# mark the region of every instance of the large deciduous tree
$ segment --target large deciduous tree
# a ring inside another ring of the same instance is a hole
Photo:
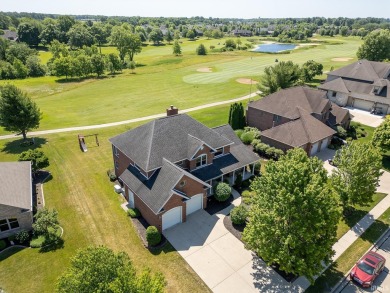
[[[273,93],[279,90],[291,87],[302,83],[301,78],[301,71],[298,64],[294,64],[291,60],[286,62],[282,61],[277,64],[273,66],[266,67],[263,74],[260,79],[260,83],[258,85],[259,90],[265,95]]]
[[[163,40],[163,34],[160,28],[155,28],[150,32],[149,36],[149,40],[151,40],[154,44],[155,45],[159,45]]]
[[[372,139],[372,144],[377,147],[381,149],[384,152],[390,151],[390,115],[387,115],[385,119],[381,124],[381,125],[377,127],[374,131]]]
[[[382,157],[379,150],[370,143],[353,142],[344,146],[336,152],[333,162],[337,167],[333,172],[331,178],[334,187],[340,197],[344,210],[347,211],[353,205],[367,205],[372,201],[372,197],[376,190],[381,174],[381,163]]]
[[[38,46],[38,45],[40,41],[39,37],[40,33],[40,30],[38,22],[34,21],[30,21],[32,22],[27,22],[21,23],[18,27],[18,37],[21,42],[24,42],[31,46]]]
[[[314,78],[314,77],[318,75],[322,75],[323,71],[323,65],[312,60],[309,60],[303,64],[301,69],[302,75],[303,80],[306,82],[311,82]]]
[[[298,148],[289,151],[277,161],[270,161],[266,166],[266,172],[260,177],[255,178],[250,188],[255,192],[249,216],[249,221],[243,233],[243,239],[249,249],[253,250],[269,264],[278,263],[282,271],[308,277],[313,282],[313,277],[321,272],[323,268],[321,261],[329,262],[333,253],[332,246],[336,240],[337,224],[341,215],[338,197],[328,182],[327,172],[318,158],[309,158],[303,149]]]
[[[4,127],[6,131],[19,132],[23,135],[23,139],[25,140],[27,136],[28,131],[39,127],[40,121],[42,115],[36,103],[29,98],[26,93],[23,92],[15,86],[9,84],[0,88],[0,126]]]
[[[389,28],[384,30],[377,30],[373,31],[366,36],[362,45],[358,48],[357,55],[358,59],[366,59],[372,61],[382,61],[386,59],[390,59],[390,32]]]
[[[119,52],[119,56],[122,61],[123,62],[126,55],[129,55],[130,61],[133,61],[134,55],[141,52],[142,48],[142,43],[139,35],[131,33],[127,28],[123,27],[113,27],[111,35],[111,41],[117,48]]]
[[[57,292],[103,292],[112,293],[135,292],[133,293],[150,292],[157,293],[164,292],[165,284],[164,278],[161,273],[153,274],[147,268],[139,273],[134,266],[127,254],[123,252],[115,253],[110,249],[103,246],[97,247],[88,247],[78,251],[76,255],[71,260],[71,266],[60,278],[57,284]]]
[[[94,38],[85,24],[77,23],[68,31],[67,35],[69,40],[68,43],[71,48],[81,48],[84,46],[91,46],[94,42]]]

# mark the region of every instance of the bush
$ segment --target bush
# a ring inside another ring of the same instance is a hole
[[[234,131],[239,138],[241,138],[241,137],[244,132],[244,130],[242,129],[238,129]]]
[[[242,186],[241,184],[242,188],[248,188],[249,187],[251,182],[250,183],[250,179],[248,179],[243,181],[242,182]]]
[[[231,187],[227,184],[223,182],[220,182],[216,187],[216,188],[214,196],[217,201],[222,202],[226,201],[230,196],[231,192]]]
[[[114,171],[112,169],[108,169],[110,170],[107,170],[107,174],[111,182],[115,182],[113,181],[117,180],[117,178]]]
[[[211,45],[210,48],[211,50],[215,49],[215,46]]]
[[[242,174],[240,173],[236,175],[236,178],[235,183],[234,183],[237,188],[241,188],[242,184]]]
[[[4,250],[2,249],[6,248],[6,242],[4,240],[0,240],[0,250]]]
[[[207,51],[206,47],[202,44],[201,44],[197,47],[196,51],[197,55],[207,55]]]
[[[247,205],[253,204],[252,203],[253,197],[255,193],[254,192],[249,190],[244,190],[246,191],[243,191],[241,195],[242,199],[242,202]]]
[[[130,216],[132,218],[137,218],[141,216],[140,211],[136,208],[129,208],[127,211],[128,216]]]
[[[8,237],[8,240],[11,241],[15,241],[16,237],[15,235],[12,235]]]
[[[248,211],[246,207],[243,205],[239,205],[241,206],[234,207],[231,211],[230,216],[233,224],[240,225],[244,224],[248,215]]]
[[[29,238],[29,233],[27,232],[28,231],[22,230],[15,235],[15,239],[20,243],[24,243],[28,241],[30,237]]]
[[[155,246],[161,242],[161,235],[158,230],[155,226],[149,226],[146,230],[146,239],[148,243],[149,246]]]
[[[254,170],[255,174],[259,174],[261,170],[261,162],[259,161],[257,161],[254,166]]]
[[[253,132],[245,132],[241,135],[241,139],[243,143],[247,145],[251,144],[254,139],[254,135],[255,136]]]
[[[259,139],[254,139],[251,144],[254,148],[260,143],[261,143],[261,140]]]
[[[345,139],[347,136],[347,131],[341,126],[337,126],[337,136],[343,139]]]

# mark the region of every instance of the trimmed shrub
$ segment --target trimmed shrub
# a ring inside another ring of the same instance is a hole
[[[112,169],[108,169],[110,170],[107,170],[107,174],[111,182],[114,182],[117,178],[114,171]]]
[[[337,126],[337,136],[343,139],[345,139],[347,136],[347,131],[341,126]]]
[[[249,190],[244,190],[246,191],[243,191],[241,195],[243,203],[249,205],[251,204],[255,193],[254,192]]]
[[[132,218],[137,218],[141,216],[141,215],[140,211],[136,208],[129,208],[127,211],[128,216],[130,216]]]
[[[6,248],[6,242],[4,240],[0,240],[0,250],[4,250],[2,249]]]
[[[252,132],[245,132],[241,135],[241,139],[243,143],[247,145],[251,144],[254,139],[255,134]]]
[[[244,132],[244,130],[242,129],[238,129],[234,131],[239,138],[241,138],[241,137]]]
[[[155,246],[161,242],[161,235],[158,230],[155,226],[149,226],[146,230],[146,239],[148,243],[149,246]]]
[[[240,173],[238,174],[237,175],[235,181],[235,183],[234,183],[237,188],[241,188],[242,184],[242,174]]]
[[[230,216],[233,224],[240,225],[244,224],[246,221],[247,216],[248,218],[248,212],[247,208],[243,205],[239,205],[241,206],[234,207],[231,211]]]
[[[28,231],[22,230],[15,235],[15,239],[20,243],[24,243],[28,241],[30,237],[29,238],[29,233],[27,232]]]
[[[257,161],[254,166],[254,173],[256,174],[260,174],[261,168],[261,162],[259,161]]]
[[[227,184],[223,182],[220,182],[216,187],[216,188],[214,196],[217,201],[222,202],[226,201],[230,196],[231,192],[231,187]]]
[[[261,140],[259,139],[254,139],[251,144],[254,148],[260,143],[261,143]]]

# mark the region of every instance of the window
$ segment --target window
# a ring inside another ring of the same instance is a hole
[[[216,149],[216,152],[214,154],[215,157],[219,156],[223,154],[223,148],[220,148]]]
[[[113,148],[113,152],[116,157],[119,157],[118,149],[113,145],[112,148]]]
[[[200,155],[198,158],[197,156],[196,162],[196,166],[197,168],[203,166],[207,164],[207,155],[205,154]]]
[[[0,220],[0,230],[1,232],[9,230],[9,228],[7,220],[3,219],[5,220]]]
[[[119,165],[117,161],[115,159],[115,168],[118,169],[119,169]]]
[[[332,97],[336,97],[337,93],[338,92],[333,91],[332,93]]]
[[[374,86],[373,93],[375,94],[379,94],[380,90],[380,87],[378,86]]]
[[[281,116],[274,114],[273,117],[273,121],[275,122],[279,122],[281,118]]]
[[[19,224],[17,219],[15,218],[9,218],[11,219],[6,219],[0,220],[0,232],[7,231],[7,230],[19,228]]]
[[[182,180],[179,185],[180,187],[184,187],[186,184],[186,180]]]

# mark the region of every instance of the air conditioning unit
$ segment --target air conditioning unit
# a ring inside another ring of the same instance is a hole
[[[115,185],[114,188],[115,192],[119,194],[123,192],[123,188],[119,185]]]

